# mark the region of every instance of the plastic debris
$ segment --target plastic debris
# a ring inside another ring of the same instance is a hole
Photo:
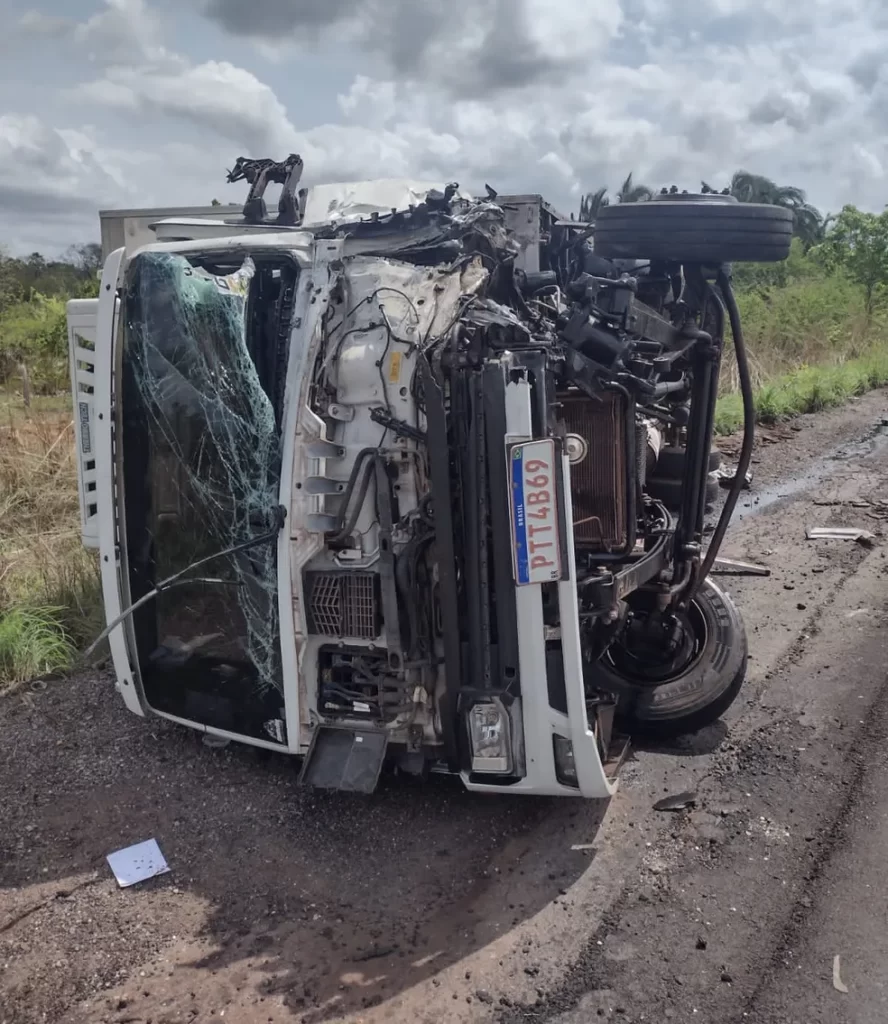
[[[107,861],[118,883],[121,888],[132,886],[155,876],[168,873],[170,869],[155,839],[151,839],[117,851],[107,856]]]
[[[844,994],[848,994],[849,990],[843,982],[841,978],[841,970],[840,955],[835,955],[833,963],[833,970],[832,979],[835,990]]]
[[[667,797],[659,801],[653,805],[653,809],[657,811],[667,811],[671,812],[683,810],[696,805],[697,795],[693,792],[684,792],[679,794]]]

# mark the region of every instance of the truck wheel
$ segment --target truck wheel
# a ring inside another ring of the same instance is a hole
[[[745,678],[748,650],[745,629],[738,610],[728,595],[707,579],[698,591],[688,611],[680,616],[682,631],[677,646],[659,642],[653,630],[633,635],[631,624],[621,640],[615,641],[590,673],[596,688],[613,693],[618,699],[617,716],[621,727],[631,735],[662,739],[695,732],[719,719],[735,699]],[[635,620],[642,625],[654,607],[653,595],[637,592],[629,600]]]
[[[614,204],[600,209],[595,223],[593,239],[594,253],[607,258],[636,258],[681,263],[778,262],[789,256],[794,220],[792,211],[779,206],[739,203],[734,197],[719,195],[687,195],[667,194],[656,196],[647,202]]]

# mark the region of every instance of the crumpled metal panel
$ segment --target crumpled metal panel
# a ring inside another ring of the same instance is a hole
[[[394,211],[403,212],[424,203],[429,192],[435,190],[443,191],[444,185],[440,183],[419,182],[408,179],[382,179],[373,181],[340,183],[313,186],[307,192],[302,224],[305,228],[334,226],[366,220],[374,214],[389,215]],[[459,192],[459,197],[471,199],[470,193]]]

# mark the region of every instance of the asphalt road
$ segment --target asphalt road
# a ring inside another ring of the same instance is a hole
[[[292,765],[232,748],[211,752],[185,731],[127,716],[106,679],[88,677],[0,698],[0,1023],[237,1021],[244,1022],[392,1021],[587,1024],[590,1020],[861,1024],[885,1020],[888,939],[882,865],[888,830],[888,650],[888,567],[881,500],[888,500],[888,398],[880,392],[834,412],[764,433],[756,454],[755,480],[724,553],[772,566],[769,579],[727,581],[747,621],[753,655],[747,686],[723,723],[668,750],[636,749],[611,804],[471,797],[446,780],[419,790],[390,783],[370,800],[317,796],[297,789]],[[132,891],[118,891],[102,862],[106,852],[151,836],[158,838],[173,871]],[[878,535],[873,546],[805,539],[811,525],[863,525]],[[693,791],[694,805],[676,813],[652,810],[661,796]],[[836,955],[842,987],[832,981]]]

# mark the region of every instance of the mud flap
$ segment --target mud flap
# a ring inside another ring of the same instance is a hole
[[[388,741],[387,733],[379,730],[361,730],[338,727],[321,726],[316,729],[299,776],[299,783],[317,788],[370,794],[375,791],[385,757]]]

